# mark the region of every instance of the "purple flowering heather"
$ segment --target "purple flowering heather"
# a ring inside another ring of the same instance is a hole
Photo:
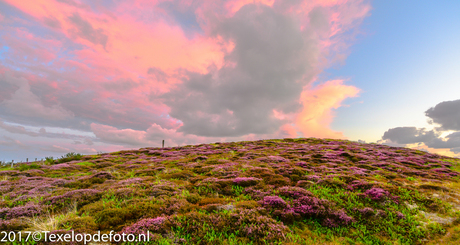
[[[67,183],[70,181],[63,179],[56,179],[54,180],[49,184],[52,186],[62,187]]]
[[[285,186],[283,187],[278,188],[279,194],[279,195],[296,199],[305,196],[312,196],[312,193],[302,188],[298,187]]]
[[[126,234],[134,234],[138,235],[142,234],[146,234],[148,230],[153,233],[157,232],[161,232],[164,228],[163,224],[167,218],[165,217],[157,217],[155,218],[148,218],[140,220],[137,222],[129,226],[122,228],[124,229],[120,232],[124,232]]]
[[[387,213],[383,210],[377,210],[376,216],[382,217],[383,218],[387,217]]]
[[[241,227],[244,236],[253,238],[261,242],[268,240],[277,239],[281,239],[285,238],[285,234],[289,232],[289,228],[282,223],[278,222],[272,218],[260,214],[260,212],[263,212],[263,209],[260,208],[256,209],[246,210],[248,209],[239,210],[239,212],[232,213],[230,216],[233,220],[232,224],[236,227]]]
[[[128,161],[124,164],[122,165],[138,164],[148,164],[150,161],[143,159],[137,159],[129,161]]]
[[[48,167],[48,169],[53,170],[70,169],[76,169],[80,167],[77,165],[71,165],[67,163],[62,163],[60,164],[53,165]]]
[[[42,210],[42,207],[38,205],[34,204],[26,204],[28,205],[9,208],[4,208],[0,209],[0,218],[3,219],[10,219],[22,217],[31,217],[40,214]]]
[[[303,216],[310,216],[325,215],[327,212],[328,201],[309,196],[304,196],[292,202],[293,210]]]
[[[310,166],[308,165],[310,164],[304,161],[299,161],[295,163],[295,165],[305,168],[309,168]]]
[[[398,211],[397,213],[396,211],[397,218],[400,219],[405,219],[406,216],[402,213]]]
[[[245,188],[244,193],[250,195],[252,199],[254,199],[258,200],[262,199],[266,196],[271,195],[272,191],[271,190],[267,190],[267,191],[257,189],[253,186],[251,187],[249,187]]]
[[[270,156],[266,157],[263,157],[257,158],[257,161],[269,163],[270,162],[290,162],[289,160],[283,157],[277,156]]]
[[[317,175],[310,175],[306,176],[307,180],[313,181],[315,182],[321,179],[321,177]]]
[[[366,207],[362,209],[357,210],[362,214],[360,215],[366,216],[370,216],[374,214],[374,209],[373,209],[369,207]]]
[[[338,227],[339,226],[337,221],[331,218],[327,218],[323,220],[321,224],[324,226],[332,228]]]
[[[114,176],[111,174],[107,172],[102,171],[104,172],[99,172],[91,176],[90,178],[95,178],[110,179],[114,179]]]
[[[44,174],[46,173],[42,170],[38,169],[30,169],[25,172],[32,175],[40,174],[38,175]]]
[[[234,179],[233,178],[233,182],[238,185],[243,186],[250,186],[255,185],[261,181],[263,180],[258,178],[252,177],[238,177]]]
[[[265,196],[263,200],[262,201],[258,201],[265,207],[282,209],[289,207],[289,206],[281,197],[277,196]]]
[[[361,168],[355,167],[349,167],[349,170],[351,170],[352,174],[357,175],[367,175],[367,173],[365,172],[369,171],[369,170]]]
[[[375,187],[368,190],[363,194],[368,197],[372,200],[377,201],[381,201],[387,197],[389,196],[389,192],[385,190],[380,188],[375,188]]]
[[[143,181],[143,179],[141,178],[129,178],[131,179],[127,179],[119,181],[118,184],[122,185],[126,185],[137,184]]]
[[[438,173],[450,173],[451,171],[450,169],[444,168],[435,168],[430,170]]]
[[[368,182],[364,180],[355,180],[351,182],[347,187],[348,190],[355,190],[359,189],[364,190],[371,188],[373,185],[373,184]]]
[[[49,201],[51,205],[64,204],[68,201],[71,200],[79,201],[87,199],[97,199],[97,198],[101,193],[101,191],[93,189],[78,189],[80,190],[76,190],[70,191],[62,195],[52,197],[47,199],[46,201]]]
[[[330,215],[335,218],[337,224],[338,223],[340,225],[349,225],[352,221],[353,223],[354,219],[346,214],[345,211],[341,210],[334,212]]]

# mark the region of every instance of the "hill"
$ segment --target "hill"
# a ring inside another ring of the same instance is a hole
[[[145,234],[149,232],[150,244],[460,244],[460,160],[412,149],[328,139],[298,138],[205,144],[166,148],[147,148],[87,156],[69,155],[57,161],[50,160],[0,168],[0,230],[5,231],[50,231],[54,234],[87,233],[108,233],[112,230],[116,233]]]

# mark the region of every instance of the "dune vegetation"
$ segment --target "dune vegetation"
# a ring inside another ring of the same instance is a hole
[[[297,138],[206,144],[164,148],[147,148],[94,155],[67,154],[60,159],[20,164],[13,167],[5,166],[0,169],[0,231],[51,231],[59,234],[73,231],[81,233],[110,232],[141,234],[150,233],[150,244],[460,244],[460,160],[412,149],[331,139]]]

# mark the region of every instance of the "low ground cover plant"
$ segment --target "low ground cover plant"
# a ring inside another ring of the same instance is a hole
[[[93,155],[68,154],[59,159],[48,158],[44,161],[23,164],[13,168],[6,166],[0,169],[0,229],[7,231],[37,230],[46,226],[56,233],[70,232],[93,233],[99,230],[104,234],[111,231],[138,234],[151,233],[150,244],[425,244],[460,243],[458,232],[460,228],[460,160],[412,149],[328,139],[298,138],[220,143],[164,148],[150,148]]]

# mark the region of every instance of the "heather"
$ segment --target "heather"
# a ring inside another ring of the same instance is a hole
[[[205,144],[163,148],[147,148],[94,155],[67,154],[60,159],[47,158],[46,161],[29,163],[0,169],[0,225],[3,230],[40,230],[45,228],[56,233],[73,231],[90,233],[111,231],[144,234],[148,231],[152,234],[150,244],[441,244],[459,244],[460,218],[460,160],[412,149],[328,139],[298,138]]]

